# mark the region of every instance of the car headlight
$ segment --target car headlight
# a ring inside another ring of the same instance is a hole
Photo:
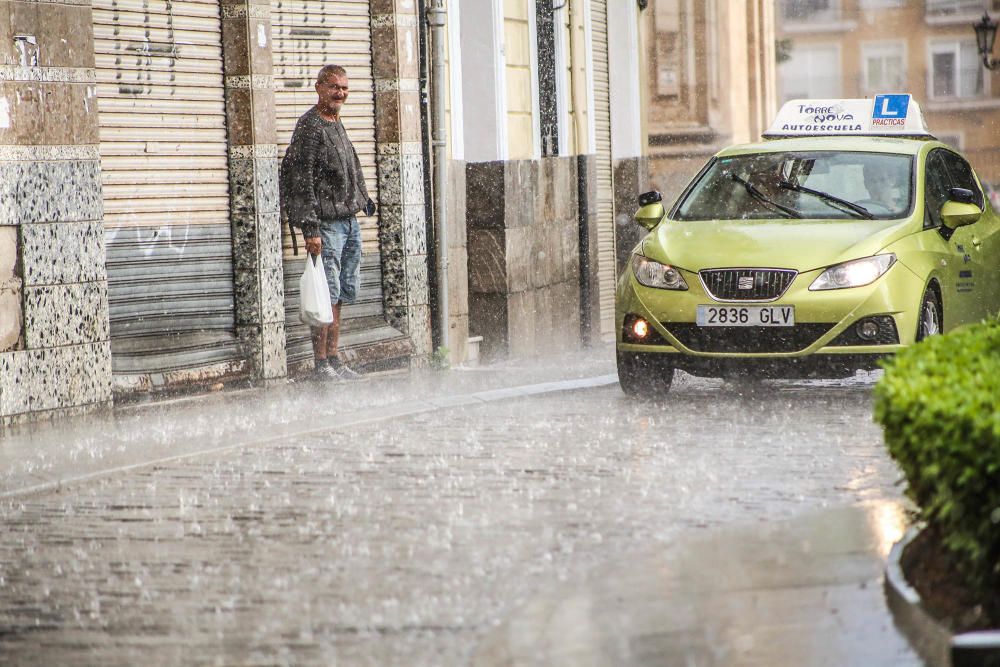
[[[640,255],[634,255],[632,262],[634,274],[639,283],[648,287],[673,290],[688,290],[688,286],[681,274],[676,268],[649,259]]]
[[[894,254],[889,253],[846,262],[827,268],[809,287],[811,291],[850,288],[864,286],[873,282],[883,275],[895,262],[896,258]]]

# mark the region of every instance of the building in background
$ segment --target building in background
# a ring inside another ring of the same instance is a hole
[[[451,362],[465,360],[467,340],[481,338],[487,356],[532,356],[612,336],[617,211],[630,214],[644,177],[642,9],[634,0],[449,0],[270,0],[120,0],[15,2],[0,2],[0,190],[0,424],[88,410],[140,394],[227,383],[276,380],[312,367],[308,330],[298,322],[298,277],[306,255],[293,256],[290,232],[279,223],[278,166],[297,117],[315,103],[314,78],[322,64],[344,64],[352,84],[343,116],[379,208],[378,219],[364,219],[360,302],[346,309],[341,349],[353,364],[376,369],[426,363],[443,332],[434,330],[436,304],[447,303]],[[447,201],[449,265],[446,295],[434,290],[437,223],[431,214],[438,199]],[[448,136],[430,137],[430,92],[447,86]],[[435,139],[447,142],[449,176],[438,193],[432,185]],[[447,40],[445,80],[431,82],[433,39]],[[446,9],[444,31],[427,29],[429,5]]]
[[[662,192],[666,203],[672,203],[687,183],[716,151],[727,145],[757,140],[776,112],[774,3],[769,0],[651,0],[650,7],[653,17],[645,26],[651,32],[647,41],[649,162],[648,169],[650,186]],[[644,232],[633,224],[631,239],[638,240]]]
[[[782,0],[778,6],[778,37],[789,58],[778,67],[779,101],[798,98],[864,98],[880,93],[909,92],[919,102],[932,134],[964,152],[983,181],[996,187],[1000,182],[1000,74],[983,68],[972,26],[985,12],[1000,13],[1000,0]]]
[[[641,29],[644,12],[634,0],[484,0],[473,2],[449,1],[448,57],[450,182],[457,186],[449,194],[449,219],[455,233],[453,257],[468,259],[467,285],[453,285],[452,341],[461,346],[466,331],[481,342],[484,357],[539,355],[613,337],[616,238],[614,220],[617,211],[632,212],[645,175]],[[453,280],[463,281],[461,270]]]

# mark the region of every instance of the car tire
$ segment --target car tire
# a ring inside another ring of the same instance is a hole
[[[920,312],[916,337],[916,341],[918,342],[930,336],[941,334],[943,330],[943,309],[937,292],[933,287],[928,286],[923,295],[921,301]]]
[[[662,355],[656,354],[623,352],[619,351],[616,356],[619,382],[621,389],[627,396],[637,398],[654,398],[665,395],[671,387],[674,374],[674,367],[663,360]]]

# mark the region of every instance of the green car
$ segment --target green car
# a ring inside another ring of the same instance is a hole
[[[927,133],[917,104],[907,95],[887,95],[868,100],[798,100],[785,104],[762,143],[730,147],[713,156],[667,213],[657,192],[643,194],[635,220],[650,231],[635,248],[617,283],[616,306],[618,376],[625,394],[640,396],[667,390],[676,369],[708,377],[847,377],[862,369],[876,369],[878,360],[928,336],[996,316],[1000,310],[1000,217],[992,208],[973,169],[962,156]]]

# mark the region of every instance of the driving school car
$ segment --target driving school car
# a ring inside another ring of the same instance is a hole
[[[929,134],[917,104],[909,95],[881,95],[866,100],[794,100],[784,105],[761,143],[730,147],[713,156],[667,213],[657,192],[642,194],[636,220],[650,231],[636,247],[618,281],[616,298],[618,380],[626,394],[641,395],[669,388],[675,368],[703,376],[845,377],[860,369],[876,369],[878,360],[930,335],[995,316],[1000,310],[1000,219],[988,202],[973,169],[961,155]]]

